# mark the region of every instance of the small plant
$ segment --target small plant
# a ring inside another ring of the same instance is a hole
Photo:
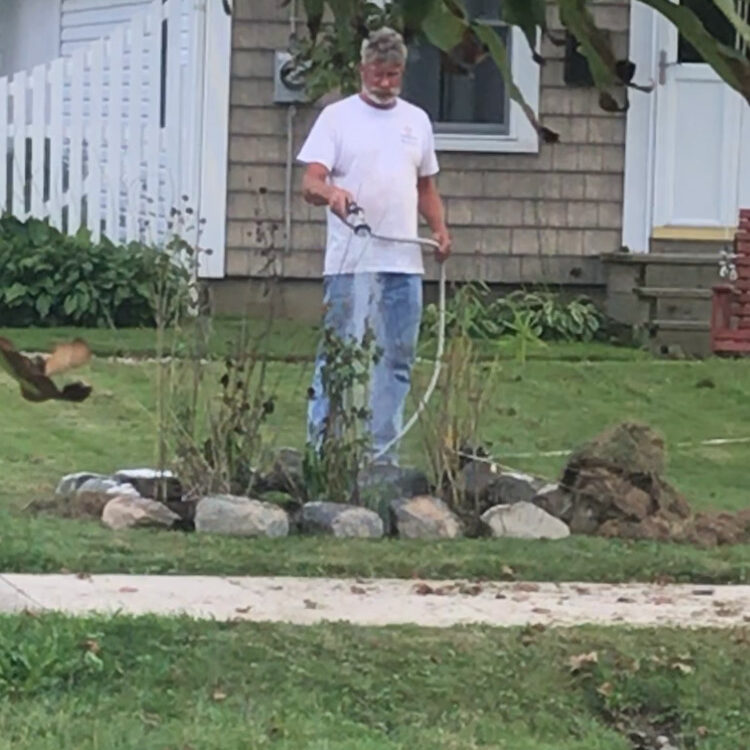
[[[204,301],[198,274],[200,256],[204,251],[192,245],[188,238],[196,236],[200,243],[200,222],[196,228],[190,208],[172,210],[169,228],[174,234],[165,248],[165,256],[173,258],[186,268],[190,281],[178,295],[157,275],[155,290],[155,307],[157,311],[158,373],[159,467],[164,468],[171,462],[187,487],[189,494],[195,497],[210,493],[250,494],[256,477],[253,463],[261,457],[264,439],[263,428],[268,417],[274,411],[275,399],[266,388],[267,361],[261,347],[273,321],[273,306],[269,308],[268,325],[254,338],[245,324],[242,328],[232,354],[223,360],[223,367],[208,356],[209,342],[213,332],[211,311]],[[268,241],[269,268],[273,269],[274,226],[268,233],[260,222],[258,233]],[[191,336],[171,336],[172,350],[166,351],[167,331],[179,332],[185,320],[189,321]],[[180,313],[185,308],[192,314],[188,320]],[[176,348],[180,340],[185,342],[179,352]]]
[[[519,350],[525,350],[530,342],[559,340],[576,341],[592,341],[602,327],[603,315],[587,297],[579,296],[566,302],[558,295],[548,292],[531,292],[519,290],[493,300],[489,287],[480,281],[461,286],[450,300],[446,314],[447,331],[451,333],[458,328],[465,332],[473,339],[494,342],[510,336],[520,337]],[[435,305],[427,305],[423,322],[423,331],[435,335],[438,322],[438,312]]]
[[[376,345],[374,332],[368,325],[360,342],[352,337],[341,337],[330,327],[324,331],[322,344],[326,362],[322,369],[322,386],[329,403],[329,410],[320,446],[309,445],[305,454],[304,469],[305,483],[311,499],[324,499],[336,502],[346,502],[350,500],[355,489],[358,474],[369,448],[369,438],[366,425],[371,416],[366,397],[372,365],[377,364],[382,353]]]
[[[434,483],[443,488],[444,498],[456,512],[471,523],[475,523],[477,518],[476,498],[467,496],[463,489],[460,474],[465,461],[464,452],[477,450],[481,444],[481,421],[486,413],[499,365],[497,356],[489,360],[481,353],[476,341],[476,298],[472,292],[465,292],[455,298],[452,312],[453,326],[447,344],[439,384],[431,402],[422,416],[422,434],[425,453],[431,468]]]

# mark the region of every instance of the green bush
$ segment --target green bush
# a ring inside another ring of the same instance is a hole
[[[37,326],[134,327],[155,325],[155,307],[157,290],[180,297],[179,291],[189,283],[189,270],[172,261],[169,254],[156,248],[137,243],[118,246],[106,239],[94,244],[87,229],[82,229],[74,236],[67,236],[43,221],[31,219],[23,223],[12,217],[0,217],[0,320],[4,326]]]
[[[488,287],[480,281],[463,285],[448,302],[446,313],[446,326],[448,333],[459,331],[477,340],[496,340],[506,336],[517,335],[522,328],[541,340],[591,341],[601,330],[604,318],[591,300],[584,296],[578,296],[568,301],[551,292],[533,292],[518,290],[493,300]],[[422,326],[425,330],[435,333],[439,314],[436,305],[427,305]]]

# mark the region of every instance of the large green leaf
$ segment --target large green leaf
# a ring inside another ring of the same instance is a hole
[[[697,15],[689,7],[674,4],[669,0],[642,0],[643,3],[655,9],[673,23],[684,37],[723,80],[742,95],[750,104],[750,61],[738,51],[720,43],[707,30]]]
[[[450,50],[461,42],[467,29],[467,23],[465,19],[465,12],[463,18],[456,14],[462,9],[458,7],[454,11],[450,9],[443,0],[432,4],[429,12],[424,19],[422,29],[430,42],[444,51]]]
[[[480,22],[475,22],[472,26],[474,32],[477,36],[487,47],[505,82],[510,98],[519,104],[523,111],[542,139],[546,142],[554,142],[558,140],[558,135],[542,125],[538,120],[535,112],[525,99],[522,93],[514,81],[508,54],[507,48],[502,39],[493,26]]]
[[[535,52],[538,34],[538,30],[545,32],[547,27],[546,20],[546,0],[503,0],[501,7],[503,18],[507,24],[518,26],[523,32],[533,52]]]

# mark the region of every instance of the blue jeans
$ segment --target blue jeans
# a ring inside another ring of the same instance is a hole
[[[378,453],[397,436],[402,428],[405,401],[411,385],[411,373],[417,346],[422,310],[422,276],[417,274],[393,273],[364,273],[327,276],[324,280],[324,328],[332,328],[340,338],[354,338],[360,342],[367,322],[371,326],[382,354],[371,375],[369,405],[371,419],[368,426],[374,453]],[[326,426],[329,403],[322,385],[322,371],[325,364],[325,354],[321,345],[318,351],[308,407],[307,441],[319,448]],[[393,445],[378,461],[397,463],[397,445]]]

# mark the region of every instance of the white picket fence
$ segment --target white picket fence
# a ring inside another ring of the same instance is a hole
[[[0,79],[0,158],[0,208],[23,220],[29,217],[48,218],[52,225],[72,235],[85,225],[96,241],[103,235],[117,244],[134,240],[161,243],[176,229],[173,213],[189,208],[188,223],[195,241],[199,219],[214,222],[214,236],[224,216],[201,216],[202,167],[206,159],[205,111],[207,42],[206,0],[155,0],[149,7],[102,39],[47,64]]]

